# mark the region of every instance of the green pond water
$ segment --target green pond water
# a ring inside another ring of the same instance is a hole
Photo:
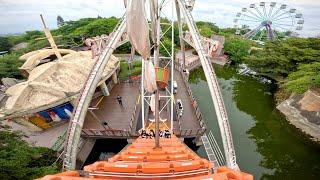
[[[314,145],[296,129],[292,127],[276,109],[273,99],[273,94],[276,89],[276,85],[263,84],[250,77],[238,75],[235,69],[231,68],[227,68],[215,67],[218,78],[229,117],[237,158],[238,165],[242,171],[248,172],[254,175],[255,179],[302,179],[306,180],[313,179],[320,179],[320,150],[319,146]],[[216,119],[212,102],[202,69],[197,69],[190,74],[191,87],[195,97],[198,101],[200,108],[207,123],[208,129],[212,131],[219,143],[220,147],[222,147],[218,125]],[[203,156],[205,155],[204,149],[199,149],[199,154]]]

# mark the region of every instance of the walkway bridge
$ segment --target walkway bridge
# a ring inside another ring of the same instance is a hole
[[[69,128],[67,134],[67,140],[65,146],[65,155],[63,161],[63,168],[71,170],[75,169],[78,146],[84,125],[84,121],[94,93],[106,65],[110,57],[125,31],[126,27],[126,20],[123,18],[116,27],[114,31],[108,40],[105,49],[103,49],[95,63],[78,100],[78,104],[75,109],[73,118],[70,122]],[[229,168],[235,169],[237,168],[236,159],[228,117],[225,108],[217,79],[212,66],[211,61],[207,58],[207,54],[201,40],[200,34],[196,26],[188,6],[184,0],[176,0],[179,8],[187,23],[192,39],[192,43],[198,54],[205,73],[217,117],[221,133],[224,149],[226,159],[226,163]]]

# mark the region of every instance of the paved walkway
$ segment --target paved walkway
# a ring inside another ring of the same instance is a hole
[[[63,133],[67,130],[69,123],[67,122],[48,129],[43,131],[37,132],[33,132],[27,129],[29,128],[26,127],[21,125],[14,122],[5,122],[5,124],[11,127],[13,131],[22,131],[25,135],[23,138],[24,140],[30,144],[37,146],[46,147],[51,148],[55,143],[58,140],[59,136],[63,135]]]
[[[95,119],[88,111],[84,124],[83,129],[94,129],[103,130],[106,128],[111,127],[112,129],[123,130],[128,130],[129,128],[130,119],[131,119],[135,104],[136,104],[139,93],[139,84],[135,83],[122,83],[114,86],[114,87],[110,93],[110,96],[104,97],[99,105],[99,109],[93,111],[99,120]],[[122,97],[123,103],[123,107],[119,105],[116,98],[118,94]],[[107,122],[108,126],[103,126],[101,122]]]
[[[176,69],[174,72],[174,80],[177,81],[178,87],[178,91],[176,95],[175,96],[175,102],[177,99],[181,99],[183,105],[183,109],[184,108],[182,117],[180,118],[181,122],[181,129],[185,130],[189,130],[194,129],[196,130],[201,128],[199,123],[197,120],[196,114],[194,109],[191,103],[191,101],[188,94],[187,89],[180,74]],[[177,125],[179,123],[174,123],[174,125]],[[178,127],[174,127],[175,129],[179,129]]]

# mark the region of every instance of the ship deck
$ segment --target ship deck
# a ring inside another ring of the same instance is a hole
[[[88,111],[83,127],[83,131],[84,135],[95,136],[125,136],[129,136],[130,127],[130,123],[134,109],[136,105],[137,99],[139,96],[139,83],[121,83],[115,85],[110,93],[110,96],[105,96],[99,97],[95,99],[91,102],[91,106],[98,108],[97,109],[92,110],[93,114]],[[117,95],[122,96],[123,106],[120,105],[117,100]]]
[[[138,135],[137,131],[141,128],[141,102],[139,90],[140,86],[140,83],[121,83],[115,85],[111,91],[109,96],[103,97],[99,97],[93,100],[91,104],[92,107],[98,107],[95,109],[89,110],[83,126],[82,136],[97,138],[130,138]],[[174,133],[178,136],[186,138],[187,137],[196,137],[204,133],[205,129],[200,121],[202,121],[202,116],[197,104],[192,95],[191,89],[185,81],[183,77],[178,70],[174,70],[174,79],[178,85],[178,91],[175,95],[175,101],[180,98],[184,108],[182,117],[175,120],[173,124],[174,126]],[[116,98],[119,93],[123,100],[123,107],[119,105]]]

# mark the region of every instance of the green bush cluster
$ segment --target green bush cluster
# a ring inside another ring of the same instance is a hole
[[[10,131],[1,129],[0,134],[0,179],[8,180],[23,179],[33,179],[41,177],[47,174],[52,174],[58,172],[58,166],[54,163],[56,159],[55,152],[47,148],[37,147],[32,147],[28,145],[25,141],[21,140],[22,136],[21,134],[14,133]]]
[[[120,69],[119,78],[122,79],[128,78],[130,76],[136,75],[140,75],[142,70],[142,62],[140,61],[133,61],[131,65],[131,71],[130,71],[128,62],[124,61],[121,61],[120,64]]]
[[[215,25],[216,24],[209,22],[200,21],[196,22],[196,24],[200,33],[202,36],[210,38],[213,35],[219,32],[219,27]]]
[[[8,37],[0,37],[0,51],[9,51],[12,46],[12,45],[9,41]]]
[[[320,39],[314,38],[289,38],[289,39],[278,41],[266,42],[266,43],[262,51],[257,51],[248,56],[244,57],[244,62],[248,64],[252,68],[258,72],[264,75],[272,78],[279,81],[282,88],[288,93],[302,93],[311,88],[320,88],[319,76],[320,50]]]
[[[8,77],[13,78],[22,79],[22,77],[20,73],[19,68],[23,63],[24,62],[18,59],[20,55],[21,54],[13,53],[11,54],[9,54],[2,57],[0,57],[0,79],[5,78],[3,77]]]
[[[233,36],[229,36],[226,40],[225,44],[224,45],[224,49],[226,54],[230,56],[228,57],[233,61],[239,63],[243,61],[243,58],[249,55],[249,51],[252,45],[255,45],[255,43],[249,40],[238,38],[240,37]]]

